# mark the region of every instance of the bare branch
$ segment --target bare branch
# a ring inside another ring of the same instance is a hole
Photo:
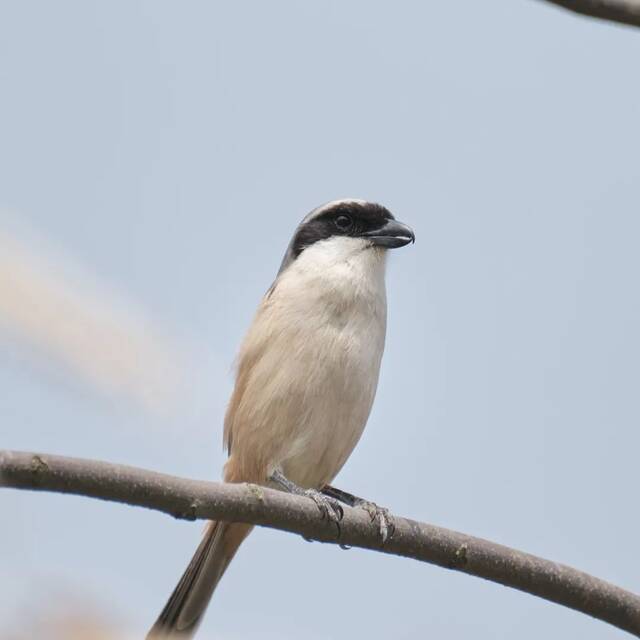
[[[640,26],[640,0],[543,0],[549,3],[557,5],[576,13],[609,21],[635,26]]]
[[[253,485],[214,483],[184,479],[141,469],[101,462],[32,453],[0,451],[0,487],[59,492],[96,498],[157,510],[182,519],[210,519],[245,522],[286,531],[320,541],[364,548],[423,561],[479,577],[529,593],[587,614],[640,637],[640,597],[604,581],[564,565],[546,560],[491,542],[431,525],[395,517],[396,529],[393,538],[383,546],[379,541],[377,528],[364,510],[345,508],[339,539],[335,525],[322,520],[316,505],[312,500]]]

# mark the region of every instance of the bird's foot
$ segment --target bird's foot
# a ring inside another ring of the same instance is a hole
[[[394,536],[395,529],[395,525],[388,509],[366,500],[359,499],[354,502],[354,507],[364,509],[369,515],[372,522],[377,522],[380,537],[383,545]]]
[[[363,508],[369,515],[372,522],[377,522],[380,537],[383,545],[393,537],[396,528],[392,517],[388,509],[380,507],[376,504],[370,501],[361,498],[330,485],[325,485],[321,492],[326,496],[340,501],[354,508]]]
[[[276,470],[268,477],[274,483],[290,493],[307,497],[313,500],[318,507],[321,513],[323,518],[335,523],[338,531],[338,538],[341,532],[340,523],[344,514],[343,508],[338,499],[325,495],[321,492],[313,489],[305,489],[288,480],[280,470]]]
[[[344,511],[338,500],[331,498],[314,489],[308,489],[304,491],[303,495],[312,499],[318,507],[321,513],[323,518],[335,523],[340,530],[339,522],[343,519]]]

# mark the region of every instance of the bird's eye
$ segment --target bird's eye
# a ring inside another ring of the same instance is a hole
[[[352,227],[353,221],[351,217],[347,215],[339,215],[335,220],[335,224],[337,228],[341,231],[347,231]]]

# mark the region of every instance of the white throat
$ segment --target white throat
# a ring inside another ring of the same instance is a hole
[[[335,304],[340,301],[347,303],[369,298],[370,303],[386,306],[385,281],[386,251],[372,246],[366,239],[336,236],[325,240],[317,242],[303,251],[278,278],[277,286],[286,288],[292,293],[291,289],[305,288],[299,294],[303,293],[314,299],[314,292],[322,297],[326,304],[328,296],[335,296]]]

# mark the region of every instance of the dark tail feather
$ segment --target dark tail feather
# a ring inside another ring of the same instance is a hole
[[[147,640],[160,640],[166,638],[174,638],[184,640],[193,636],[197,629],[211,597],[218,583],[241,543],[251,530],[252,526],[236,523],[212,522],[208,527],[204,537],[185,571],[157,620],[147,636]]]

